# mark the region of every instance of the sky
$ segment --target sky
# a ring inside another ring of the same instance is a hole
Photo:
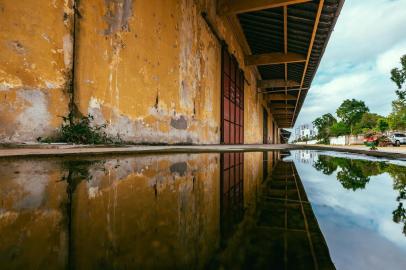
[[[345,99],[356,99],[363,100],[372,112],[387,116],[391,111],[391,102],[396,99],[395,91],[397,86],[390,80],[390,69],[400,66],[400,57],[406,53],[406,0],[346,0],[333,32],[311,88],[304,103],[295,125],[311,123],[314,119],[326,113],[331,113],[335,115],[335,111]]]

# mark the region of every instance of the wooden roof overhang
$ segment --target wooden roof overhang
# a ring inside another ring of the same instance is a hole
[[[263,95],[279,127],[284,128],[293,127],[312,82],[335,24],[345,0],[220,0],[217,13],[223,16],[227,16],[237,29],[243,44],[248,47],[245,59],[245,65],[254,67],[259,75],[260,79],[257,83],[258,92]]]

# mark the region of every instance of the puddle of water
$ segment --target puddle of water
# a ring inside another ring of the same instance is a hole
[[[404,204],[406,200],[406,162],[371,159],[328,152],[294,151],[290,153],[271,152],[188,154],[113,157],[97,159],[24,159],[0,160],[0,269],[244,269],[403,269],[406,264],[406,214]]]

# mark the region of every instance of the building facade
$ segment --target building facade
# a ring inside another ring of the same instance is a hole
[[[313,137],[317,135],[317,131],[315,127],[311,124],[304,124],[295,128],[295,140],[306,139],[312,138]]]
[[[262,1],[160,0],[96,0],[92,1],[66,0],[41,0],[19,1],[5,0],[0,3],[0,142],[33,142],[39,137],[53,136],[61,125],[63,116],[70,114],[94,117],[94,124],[105,125],[107,134],[135,143],[183,143],[204,144],[279,143],[279,129],[293,125],[307,92],[319,62],[343,1]],[[271,42],[268,33],[280,40],[280,30],[286,47],[277,49],[266,43]],[[303,34],[290,33],[288,26],[296,27],[298,18],[307,23],[308,27],[301,26]],[[277,28],[275,33],[266,31],[272,25]],[[281,67],[286,71],[278,74]],[[299,72],[299,79],[293,76]],[[303,54],[292,52],[296,49]]]

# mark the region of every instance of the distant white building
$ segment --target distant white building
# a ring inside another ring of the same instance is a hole
[[[317,131],[313,125],[314,124],[304,124],[295,128],[295,140],[307,138],[310,138],[316,135],[317,135]]]

